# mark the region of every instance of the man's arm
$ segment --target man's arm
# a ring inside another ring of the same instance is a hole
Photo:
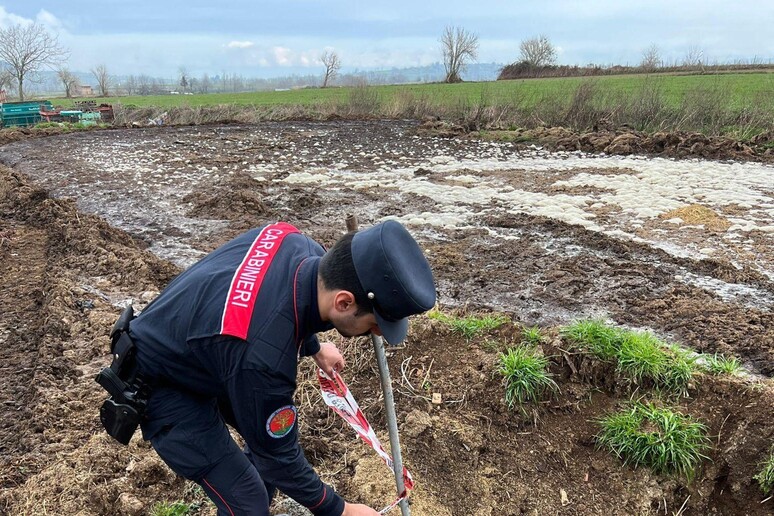
[[[296,408],[293,404],[293,385],[274,378],[268,373],[256,370],[242,370],[227,380],[228,395],[237,425],[252,453],[255,464],[261,477],[298,502],[311,510],[315,516],[341,516],[345,509],[344,500],[329,486],[323,483],[306,459],[298,442]]]

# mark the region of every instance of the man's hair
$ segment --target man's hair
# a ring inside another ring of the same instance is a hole
[[[373,312],[373,305],[359,281],[352,257],[351,244],[356,231],[352,231],[342,236],[322,258],[319,267],[319,275],[326,290],[345,290],[353,293],[358,309],[356,316],[365,313]]]

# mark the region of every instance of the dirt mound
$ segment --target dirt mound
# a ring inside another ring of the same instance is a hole
[[[183,201],[192,205],[188,213],[189,217],[197,217],[219,219],[239,219],[237,225],[245,227],[254,227],[273,214],[264,201],[266,196],[265,185],[242,172],[233,175],[224,180],[194,192],[184,197]]]
[[[97,485],[115,472],[114,467],[109,475],[102,470],[114,460],[89,444],[107,441],[101,435],[95,409],[101,397],[92,378],[99,366],[107,361],[108,341],[106,333],[119,310],[114,303],[163,287],[177,272],[176,268],[146,252],[128,235],[111,227],[99,218],[77,212],[72,201],[50,199],[45,191],[31,186],[23,176],[0,166],[0,231],[2,235],[0,276],[4,294],[0,297],[0,368],[0,387],[6,400],[0,407],[0,507],[10,514],[33,514],[46,504],[66,515],[82,511],[83,501],[99,492]],[[65,489],[74,491],[71,506],[58,499]],[[93,513],[107,513],[109,505],[93,509]]]
[[[14,142],[32,138],[37,138],[60,135],[70,133],[76,131],[82,131],[99,130],[100,128],[93,126],[75,129],[63,126],[52,126],[50,127],[13,127],[0,129],[0,145],[3,145]]]
[[[655,475],[645,470],[622,467],[619,460],[597,449],[595,438],[600,429],[594,421],[608,412],[619,409],[632,394],[632,386],[615,381],[614,368],[571,351],[571,345],[552,333],[543,345],[543,352],[552,359],[552,370],[561,390],[559,396],[523,413],[506,408],[501,380],[494,372],[498,352],[520,341],[520,326],[509,324],[492,333],[468,341],[436,321],[420,320],[412,324],[409,344],[390,353],[404,457],[420,486],[412,496],[412,512],[419,515],[614,514],[657,514],[666,509],[674,513],[690,495],[689,507],[700,514],[768,513],[753,478],[759,459],[767,454],[774,431],[774,408],[771,388],[750,381],[703,376],[696,377],[689,398],[679,401],[680,408],[706,424],[714,441],[709,459],[695,482]],[[382,465],[375,461],[370,451],[347,445],[350,430],[319,407],[314,383],[304,381],[301,392],[312,400],[302,413],[310,432],[303,436],[306,448],[320,464],[332,469],[337,460],[337,450],[347,449],[347,475],[336,476],[340,489],[354,498],[379,507],[392,499],[390,482]],[[346,375],[355,396],[376,428],[386,427],[379,400],[380,394],[371,352],[348,347],[351,365]],[[636,395],[657,400],[657,394],[641,389]],[[432,393],[441,394],[442,404],[431,403]]]
[[[761,161],[768,162],[774,161],[774,150],[771,145],[772,137],[771,133],[765,133],[745,143],[728,137],[707,136],[700,133],[676,132],[660,132],[648,134],[625,128],[614,130],[602,129],[585,132],[579,132],[560,127],[538,127],[533,129],[520,129],[513,131],[493,131],[486,134],[487,138],[520,142],[526,145],[537,143],[552,150],[563,151],[577,151],[618,155],[636,154],[677,158],[695,157],[719,160]],[[420,134],[435,134],[435,125],[426,123],[419,127]]]
[[[434,136],[438,137],[451,138],[464,135],[469,131],[462,125],[458,124],[436,117],[428,117],[423,120],[416,130],[418,134],[429,136]]]

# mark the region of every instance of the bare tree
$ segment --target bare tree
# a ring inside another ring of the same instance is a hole
[[[179,78],[179,84],[184,93],[185,93],[190,86],[191,80],[185,67],[180,67],[178,72]]]
[[[133,75],[128,75],[124,84],[124,88],[127,95],[132,95],[137,89],[137,78]]]
[[[325,67],[325,72],[322,85],[323,88],[327,87],[337,76],[341,66],[341,63],[338,54],[334,51],[329,51],[327,50],[321,55],[320,60]]]
[[[77,76],[65,67],[60,67],[62,68],[57,69],[57,76],[62,84],[64,88],[66,98],[71,98],[73,93],[79,82]]]
[[[95,67],[91,71],[97,81],[99,90],[100,92],[100,96],[105,97],[109,96],[109,91],[111,83],[111,79],[108,73],[107,68],[104,64],[100,64]]]
[[[468,62],[477,59],[478,43],[478,36],[465,30],[464,28],[447,26],[444,30],[440,40],[445,70],[446,73],[445,82],[450,83],[462,82],[461,73]]]
[[[151,91],[152,83],[152,79],[148,76],[142,73],[137,80],[137,87],[139,95],[149,95]]]
[[[201,93],[208,93],[211,86],[211,80],[208,74],[205,73],[201,78],[200,83],[199,82],[200,86],[199,89]]]
[[[640,67],[645,71],[649,72],[653,72],[661,66],[661,61],[660,50],[656,44],[652,44],[642,53],[642,59],[640,63]]]
[[[520,44],[520,53],[521,61],[525,62],[535,67],[540,67],[557,64],[557,53],[556,49],[547,36],[543,35],[539,35],[528,39],[522,40]]]
[[[9,90],[13,88],[14,78],[13,74],[10,70],[6,69],[0,69],[0,90]]]
[[[36,23],[23,25],[17,24],[0,30],[0,61],[5,61],[18,85],[18,92],[20,101],[24,101],[24,81],[45,66],[54,66],[59,60],[67,58],[68,52],[59,46],[57,37],[48,33],[43,26]]]
[[[699,68],[703,66],[704,58],[704,51],[699,47],[695,45],[691,45],[688,49],[684,58],[683,62],[683,66],[691,68]]]

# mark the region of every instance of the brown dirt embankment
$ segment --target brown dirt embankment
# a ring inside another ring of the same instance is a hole
[[[425,119],[417,129],[418,134],[448,137],[466,137],[490,139],[520,143],[526,146],[537,144],[555,151],[578,151],[590,153],[604,153],[614,155],[628,155],[633,154],[677,158],[701,158],[717,160],[728,160],[774,162],[774,130],[762,133],[747,141],[740,141],[726,136],[707,136],[701,133],[676,131],[668,132],[645,133],[628,128],[617,129],[600,127],[591,131],[581,132],[561,127],[539,127],[532,129],[470,131],[466,126],[435,119]]]
[[[132,238],[96,217],[78,212],[73,201],[51,199],[45,191],[30,184],[24,176],[0,166],[0,358],[0,391],[4,400],[0,407],[0,511],[4,514],[38,514],[44,511],[53,514],[99,513],[108,514],[117,488],[110,482],[124,470],[127,460],[116,460],[116,448],[107,441],[99,425],[97,410],[102,394],[92,379],[97,370],[108,361],[107,332],[119,309],[113,303],[162,288],[177,272],[176,268],[145,251]]]

